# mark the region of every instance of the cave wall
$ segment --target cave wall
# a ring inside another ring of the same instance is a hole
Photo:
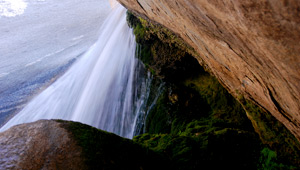
[[[223,85],[226,88],[237,98],[241,96],[251,100],[269,112],[286,126],[299,140],[300,138],[300,68],[300,47],[299,43],[300,37],[300,1],[292,0],[274,0],[270,1],[266,0],[260,1],[251,0],[247,1],[237,0],[233,1],[211,0],[178,0],[174,1],[162,0],[118,0],[122,5],[140,15],[158,23],[166,27],[185,40],[199,55],[196,57],[200,64],[209,69]]]

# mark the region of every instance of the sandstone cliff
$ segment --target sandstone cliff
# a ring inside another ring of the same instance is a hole
[[[243,96],[251,100],[269,112],[286,126],[299,140],[300,138],[300,98],[300,47],[299,43],[300,37],[300,1],[293,0],[253,1],[255,0],[247,1],[238,0],[234,1],[206,0],[200,1],[192,0],[188,1],[182,0],[171,1],[167,0],[119,0],[119,2],[129,9],[140,15],[148,18],[168,28],[178,35],[194,48],[199,55],[196,57],[200,64],[208,68],[227,89],[237,98]]]

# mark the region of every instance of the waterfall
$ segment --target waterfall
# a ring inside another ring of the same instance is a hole
[[[126,9],[119,5],[112,10],[112,11],[101,27],[101,32],[99,38],[95,44],[80,58],[74,64],[67,72],[34,98],[17,114],[4,125],[0,130],[3,131],[14,125],[23,123],[32,122],[41,119],[60,119],[78,121],[119,135],[128,138],[132,138],[139,109],[144,96],[145,90],[136,90],[139,89],[148,89],[144,87],[146,78],[139,76],[141,74],[139,62],[135,57],[136,44],[132,29],[128,27],[126,20]]]

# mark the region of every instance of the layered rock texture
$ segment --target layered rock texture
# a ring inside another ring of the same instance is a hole
[[[161,24],[171,30],[186,41],[199,54],[196,57],[200,64],[205,67],[237,98],[241,96],[251,100],[269,112],[286,126],[299,140],[300,136],[300,44],[300,1],[294,0],[274,0],[270,1],[266,0],[260,1],[251,0],[247,1],[239,0],[234,1],[212,0],[178,0],[174,1],[166,0],[119,0],[119,2],[132,11],[139,15]]]

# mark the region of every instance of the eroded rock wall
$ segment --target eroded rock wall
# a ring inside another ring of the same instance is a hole
[[[267,0],[259,1],[251,0],[247,1],[239,0],[230,1],[222,0],[178,0],[174,1],[168,0],[119,0],[119,2],[129,9],[158,23],[168,28],[181,37],[198,52],[199,56],[197,56],[199,63],[208,68],[229,91],[238,98],[242,96],[253,101],[269,112],[286,126],[299,140],[300,136],[300,49],[299,41],[300,39],[300,1],[294,0]]]

